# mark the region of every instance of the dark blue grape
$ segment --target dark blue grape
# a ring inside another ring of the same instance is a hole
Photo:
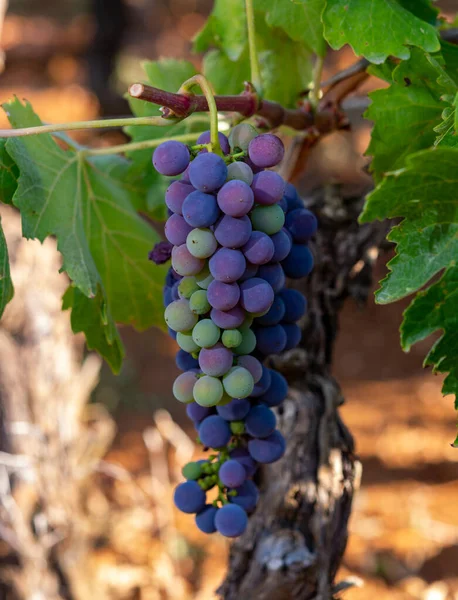
[[[215,197],[213,195],[204,193],[196,190],[187,196],[183,203],[182,207],[183,217],[188,224],[193,228],[207,228],[214,224],[218,218],[220,213]]]
[[[286,443],[284,438],[278,430],[276,430],[266,438],[262,439],[253,439],[248,442],[248,449],[253,459],[262,464],[270,464],[280,459],[284,454],[286,447]]]
[[[248,518],[246,513],[240,506],[229,504],[220,508],[217,512],[215,518],[215,524],[216,528],[223,536],[231,538],[241,536],[246,529],[248,522]]]
[[[176,273],[172,267],[170,267],[167,272],[165,280],[165,285],[168,287],[172,287],[176,281],[178,281],[182,279],[182,278],[183,277]]]
[[[221,417],[227,421],[236,421],[243,420],[248,413],[250,409],[251,405],[248,399],[234,399],[227,404],[221,406],[217,406],[216,409],[218,413]]]
[[[191,369],[198,369],[199,367],[198,361],[195,359],[188,353],[180,349],[176,355],[175,361],[178,368],[183,371],[187,371]]]
[[[283,319],[284,322],[289,323],[293,323],[302,318],[306,311],[307,305],[306,298],[298,291],[294,289],[285,289],[280,291],[279,295],[282,299],[285,305],[285,313]]]
[[[286,347],[285,345],[284,351],[288,351],[298,346],[302,336],[302,330],[298,325],[294,324],[288,324],[284,323],[282,326],[286,334],[287,338]]]
[[[193,402],[186,405],[186,412],[189,418],[195,422],[199,422],[209,415],[213,414],[214,410],[213,408],[204,407],[194,402]]]
[[[288,385],[286,379],[281,374],[271,369],[269,372],[271,379],[270,384],[263,394],[258,396],[258,400],[270,407],[275,407],[281,404],[287,396],[288,392]]]
[[[293,244],[290,254],[288,256],[281,264],[287,277],[294,279],[298,279],[307,276],[312,271],[314,264],[313,256],[310,250],[307,246],[297,244]]]
[[[291,234],[295,243],[305,243],[316,233],[318,225],[317,219],[313,213],[310,210],[303,208],[293,210],[286,215],[285,226]]]
[[[271,259],[274,262],[279,262],[285,259],[288,255],[291,249],[292,245],[292,238],[290,233],[284,228],[278,232],[271,237],[274,247],[274,253]]]
[[[262,366],[262,376],[260,380],[255,384],[253,391],[251,395],[253,397],[258,397],[266,393],[269,388],[271,384],[271,375],[272,371],[263,365]]]
[[[218,510],[214,505],[206,504],[202,510],[196,515],[195,520],[198,529],[204,533],[209,534],[216,532],[215,519],[216,514]]]
[[[258,438],[264,438],[272,434],[276,426],[276,419],[275,415],[271,409],[264,405],[259,405],[257,406],[253,406],[245,419],[246,432],[253,437]]]
[[[219,142],[222,152],[226,155],[230,153],[230,147],[228,139],[222,132],[218,132],[218,138]],[[209,144],[211,141],[211,133],[209,129],[200,135],[197,139],[196,144]],[[209,152],[205,149],[200,152]]]
[[[287,204],[287,210],[288,212],[298,208],[303,208],[303,203],[295,187],[291,183],[287,183],[285,189],[284,196],[286,200]]]
[[[257,504],[259,496],[259,492],[257,486],[250,480],[246,480],[240,487],[236,488],[237,496],[230,496],[229,499],[231,503],[239,506],[249,513],[254,510]]]
[[[245,469],[247,477],[252,477],[257,469],[257,464],[246,449],[241,447],[233,449],[229,454],[231,458],[238,461]]]
[[[255,332],[257,344],[256,345],[257,350],[266,356],[272,354],[277,354],[283,351],[287,342],[286,333],[281,325],[277,325],[273,326],[256,328]]]
[[[164,288],[163,293],[163,298],[164,306],[166,307],[174,301],[174,299],[172,296],[172,288],[166,287],[168,288]]]
[[[285,305],[282,299],[279,295],[276,295],[273,302],[271,307],[268,312],[264,315],[256,319],[256,324],[264,326],[270,326],[277,325],[283,318],[285,314]]]
[[[227,168],[226,164],[222,158],[214,153],[201,153],[191,163],[189,171],[189,177],[192,184],[196,189],[205,192],[212,192],[217,190],[225,183],[227,176]]]
[[[163,175],[174,176],[183,173],[189,164],[190,160],[190,155],[189,150],[186,145],[178,141],[170,140],[159,145],[154,152],[153,157],[153,164],[157,171]]]
[[[218,475],[221,482],[224,486],[233,488],[238,487],[242,485],[246,478],[246,471],[242,464],[235,460],[228,460],[222,464],[219,470]]]
[[[231,431],[227,421],[218,415],[211,415],[203,420],[200,425],[198,431],[200,439],[203,445],[213,448],[220,448],[225,446],[229,443],[231,436]]]
[[[177,486],[174,493],[174,502],[176,507],[181,511],[188,514],[200,512],[205,505],[206,496],[204,492],[196,481],[186,481]]]
[[[270,263],[265,265],[260,266],[257,275],[269,283],[275,293],[277,293],[284,288],[286,280],[284,271],[282,265],[279,263]]]

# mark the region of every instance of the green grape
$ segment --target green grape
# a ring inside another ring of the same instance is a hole
[[[246,163],[242,162],[234,162],[228,165],[228,173],[227,180],[230,181],[235,179],[243,182],[250,186],[253,181],[253,173],[251,168]]]
[[[191,333],[178,332],[176,338],[177,343],[181,349],[187,352],[193,354],[191,353],[199,352],[200,348],[194,341]]]
[[[199,288],[207,290],[210,284],[213,280],[213,276],[211,274],[208,265],[208,263],[202,270],[195,278]]]
[[[195,228],[187,235],[186,244],[189,251],[193,256],[202,259],[207,258],[213,255],[217,248],[217,242],[212,232],[208,229],[203,229]]]
[[[249,314],[248,313],[243,322],[242,325],[240,325],[238,329],[243,332],[244,331],[247,329],[251,328],[252,324],[253,324],[254,318],[252,315]]]
[[[196,373],[192,371],[188,371],[179,375],[175,380],[173,386],[173,393],[176,399],[181,402],[186,403],[190,403],[193,399],[193,390],[195,385],[198,381],[198,377]]]
[[[189,299],[194,292],[200,289],[194,276],[183,277],[183,278],[179,283],[178,287],[178,291],[179,295],[183,298]]]
[[[182,469],[182,475],[188,480],[196,480],[200,478],[202,474],[202,465],[197,462],[188,462]]]
[[[240,355],[245,355],[250,354],[254,351],[257,342],[256,337],[253,331],[250,328],[242,330],[242,341],[240,345],[233,349],[234,353]]]
[[[207,299],[207,294],[206,290],[200,289],[198,291],[194,292],[189,301],[190,308],[192,312],[198,315],[202,315],[207,313],[212,309]]]
[[[240,435],[244,433],[245,431],[245,425],[243,421],[231,421],[230,426],[231,432],[235,435]]]
[[[249,142],[253,139],[259,135],[255,128],[251,125],[247,123],[242,123],[235,126],[231,131],[229,135],[229,143],[232,150],[241,149],[239,150],[246,151],[248,148]]]
[[[234,348],[238,346],[242,343],[243,338],[242,334],[239,330],[235,329],[225,330],[222,335],[222,342],[225,347],[230,348]]]
[[[273,235],[282,229],[285,221],[285,214],[281,207],[277,203],[269,206],[258,206],[251,212],[251,221],[254,229],[265,233],[269,235]]]
[[[223,386],[227,394],[233,398],[245,398],[249,396],[253,390],[254,384],[253,378],[251,374],[246,368],[236,366],[232,368],[223,378]]]
[[[194,386],[193,393],[195,402],[201,406],[208,407],[214,406],[218,404],[223,396],[223,386],[221,382],[218,378],[209,376],[200,377]]]
[[[198,317],[190,310],[188,299],[179,299],[168,305],[165,311],[164,316],[167,325],[173,330],[177,332],[182,332],[191,330],[197,322]]]
[[[213,346],[218,342],[220,335],[220,329],[215,325],[211,319],[203,319],[197,323],[194,327],[192,331],[192,336],[194,341],[199,347],[204,348],[209,348]]]
[[[218,401],[218,406],[223,406],[231,402],[233,399],[224,392],[223,395],[223,396],[219,402]]]

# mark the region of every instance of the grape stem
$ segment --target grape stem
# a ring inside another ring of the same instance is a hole
[[[87,156],[92,156],[116,154],[121,153],[137,151],[157,147],[162,143],[171,139],[171,136],[138,142],[128,143],[120,145],[91,149],[79,150],[80,154]],[[191,133],[173,136],[173,140],[180,141],[185,143],[194,141],[202,132],[197,132]]]
[[[201,88],[207,102],[210,115],[210,133],[211,151],[221,156],[223,155],[218,136],[218,111],[213,91],[207,79],[202,74],[197,74],[186,81],[182,84],[177,94],[187,95],[186,94],[194,96],[192,88],[197,85]]]
[[[251,79],[256,90],[259,95],[262,96],[262,82],[260,68],[256,46],[255,23],[253,4],[253,0],[245,0],[245,8],[247,24],[248,40],[250,60],[250,65]]]
[[[317,55],[313,70],[313,80],[312,87],[309,98],[311,103],[313,107],[317,107],[320,99],[320,94],[321,82],[324,64],[324,57],[318,56]]]

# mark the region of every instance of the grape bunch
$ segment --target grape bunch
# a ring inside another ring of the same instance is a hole
[[[273,134],[259,134],[249,124],[239,124],[228,136],[218,133],[222,156],[207,150],[211,132],[202,133],[194,149],[176,141],[163,142],[154,152],[153,164],[162,175],[182,176],[169,185],[165,199],[170,214],[165,226],[166,239],[173,245],[172,260],[164,288],[165,318],[170,334],[180,347],[175,362],[182,372],[173,384],[174,397],[187,405],[186,410],[196,429],[200,443],[214,452],[207,459],[189,463],[183,469],[184,482],[176,486],[174,504],[183,512],[193,514],[198,528],[205,533],[219,532],[226,537],[240,536],[246,528],[249,515],[256,507],[259,492],[252,479],[259,465],[277,461],[285,453],[285,440],[276,427],[276,417],[272,408],[279,406],[287,396],[288,387],[284,376],[262,364],[267,355],[293,349],[300,342],[301,330],[297,323],[306,311],[306,300],[300,292],[285,287],[286,277],[297,279],[310,274],[314,260],[307,243],[318,227],[315,215],[305,208],[295,188],[270,168],[279,164],[285,154],[281,140]]]

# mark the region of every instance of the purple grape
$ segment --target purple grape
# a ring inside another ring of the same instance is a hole
[[[232,352],[219,343],[210,348],[202,348],[199,353],[199,365],[203,373],[210,376],[219,377],[227,373],[232,366],[233,361],[232,356]]]
[[[217,190],[225,183],[227,176],[227,167],[223,159],[214,153],[201,153],[191,163],[189,173],[190,181],[194,187],[202,192],[212,192]]]
[[[190,161],[190,155],[189,150],[185,144],[173,140],[169,140],[159,145],[154,152],[153,157],[153,165],[160,174],[168,176],[174,176],[184,172]]]
[[[249,165],[241,161],[237,161],[232,163],[228,165],[228,174],[227,179],[228,181],[237,180],[246,183],[249,187],[253,180],[253,172]],[[238,215],[231,215],[234,216],[240,216]]]
[[[248,413],[250,409],[251,405],[248,399],[234,399],[227,404],[221,406],[217,406],[216,409],[219,415],[227,421],[238,421],[243,420]]]
[[[294,289],[285,289],[280,291],[279,295],[282,299],[285,305],[285,313],[283,319],[284,322],[289,323],[294,323],[302,318],[306,311],[307,305],[307,301],[303,294]]]
[[[257,343],[256,347],[258,351],[265,355],[276,354],[281,353],[285,348],[287,341],[286,333],[281,325],[274,325],[276,326],[262,327],[257,328],[255,332]]]
[[[187,415],[192,421],[196,422],[200,422],[206,417],[210,415],[214,412],[212,408],[206,407],[201,406],[194,402],[193,402],[186,405],[186,411]]]
[[[247,477],[252,477],[257,469],[257,464],[252,458],[248,451],[244,448],[239,447],[231,451],[229,455],[233,459],[238,461],[245,469]]]
[[[239,462],[235,460],[229,459],[221,465],[218,474],[220,480],[223,485],[231,488],[238,487],[242,485],[246,478],[246,471],[244,467]]]
[[[253,378],[254,384],[258,383],[261,379],[263,374],[263,370],[262,365],[254,356],[248,355],[237,358],[237,365],[246,368],[251,374]]]
[[[210,284],[207,291],[207,297],[208,301],[213,308],[224,311],[230,310],[236,306],[240,298],[240,289],[237,283],[225,283],[214,279]]]
[[[245,318],[245,312],[240,306],[236,306],[231,309],[227,311],[221,311],[213,308],[210,314],[211,319],[216,325],[222,329],[237,329],[243,322]]]
[[[210,504],[206,504],[202,510],[196,515],[195,520],[198,529],[204,533],[209,534],[216,532],[215,518],[218,508]]]
[[[169,217],[165,224],[164,231],[166,237],[169,242],[175,246],[179,246],[186,243],[187,235],[191,232],[193,228],[187,224],[183,217],[177,214],[173,214],[173,215]]]
[[[198,430],[199,437],[203,445],[212,448],[220,448],[225,446],[229,443],[231,436],[231,431],[229,425],[223,418],[218,415],[212,415],[205,418],[201,423]]]
[[[183,173],[182,173],[180,181],[184,183],[186,183],[190,184],[189,174],[190,164],[189,164]]]
[[[241,295],[240,298],[240,302],[242,306],[247,312],[254,313],[262,313],[270,309],[274,299],[274,293],[271,286],[263,279],[256,277],[243,282],[240,286]]]
[[[318,225],[317,219],[313,213],[307,209],[303,208],[293,210],[286,215],[285,226],[290,232],[295,243],[304,244],[316,233]]]
[[[229,497],[229,501],[233,504],[239,506],[248,512],[250,512],[255,509],[258,501],[259,492],[255,484],[251,480],[247,480],[239,487],[235,489],[238,495]]]
[[[224,155],[228,155],[230,152],[230,148],[228,139],[222,132],[218,132],[218,138],[221,149]],[[196,144],[209,144],[211,141],[211,133],[209,129],[200,135],[197,139]],[[208,152],[205,148],[200,152]]]
[[[262,366],[262,376],[260,380],[255,384],[253,391],[251,395],[253,397],[259,397],[266,393],[270,387],[271,383],[271,375],[272,371],[263,365]]]
[[[251,140],[248,147],[248,154],[249,158],[257,167],[264,168],[269,168],[278,165],[284,157],[284,146],[281,140],[276,136],[272,134],[262,134]]]
[[[187,371],[193,369],[195,369],[199,367],[198,361],[195,359],[188,353],[181,349],[177,353],[175,359],[176,364],[178,368],[182,371]]]
[[[262,171],[255,175],[251,187],[254,195],[255,203],[263,205],[271,205],[280,201],[284,193],[285,187],[285,182],[279,174],[273,171]]]
[[[241,217],[247,214],[252,209],[254,202],[253,192],[248,184],[242,181],[236,180],[232,180],[224,184],[217,194],[217,199],[218,205],[222,212],[233,217]]]
[[[236,218],[226,215],[220,219],[215,228],[214,234],[216,239],[220,245],[229,248],[239,248],[245,245],[249,240],[252,230],[251,222],[248,216],[244,216],[240,218]]]
[[[284,454],[286,447],[286,443],[284,438],[278,430],[276,430],[266,438],[262,439],[253,439],[248,442],[248,450],[253,459],[262,464],[270,464],[280,459]]]
[[[298,325],[294,324],[288,324],[284,323],[282,326],[286,334],[287,340],[286,345],[284,351],[290,350],[298,346],[302,337],[302,330]]]
[[[287,182],[285,189],[284,196],[286,200],[287,204],[287,210],[288,212],[298,208],[303,208],[303,203],[296,189],[293,184]]]
[[[246,268],[242,276],[241,276],[239,281],[240,283],[256,276],[258,271],[258,265],[255,265],[247,261],[246,264]]]
[[[189,251],[185,243],[178,246],[174,246],[172,250],[172,266],[178,273],[184,276],[195,275],[201,271],[205,264],[205,260],[194,257]]]
[[[174,504],[180,511],[188,514],[200,512],[204,507],[206,497],[204,492],[196,481],[186,481],[177,486],[174,493]]]
[[[268,282],[272,288],[275,293],[277,293],[283,289],[286,282],[285,278],[285,274],[282,267],[279,263],[272,263],[261,266],[258,271],[258,276]]]
[[[277,325],[283,319],[285,312],[285,304],[280,296],[276,295],[272,304],[269,310],[266,314],[261,316],[256,319],[256,322],[258,325],[267,326]]]
[[[180,299],[180,297],[178,287],[180,283],[177,280],[171,289],[172,300],[174,301]]]
[[[274,432],[276,425],[276,419],[275,415],[271,409],[264,405],[259,405],[251,408],[251,409],[245,419],[246,432],[254,438],[265,438]]]
[[[220,213],[214,196],[196,190],[188,195],[184,201],[182,207],[183,216],[186,222],[193,228],[207,228],[214,224],[218,218]]]
[[[185,199],[194,189],[191,185],[182,181],[173,181],[167,189],[165,196],[165,201],[167,206],[172,212],[182,216],[182,206]]]
[[[215,524],[216,528],[223,536],[231,538],[241,536],[246,529],[248,522],[248,518],[246,512],[239,506],[232,504],[226,504],[217,511],[215,518]]]
[[[246,261],[241,251],[225,248],[221,248],[209,259],[209,266],[211,274],[216,280],[228,283],[236,282],[244,273],[246,266]]]
[[[258,231],[253,231],[251,234],[249,239],[242,249],[245,256],[246,260],[255,265],[262,265],[268,263],[273,257],[275,250],[273,240],[265,233]]]
[[[288,385],[286,379],[281,374],[274,370],[270,370],[271,380],[267,390],[263,394],[258,397],[259,402],[263,403],[270,407],[274,407],[279,405],[286,399],[288,392]]]
[[[294,279],[299,279],[308,275],[312,271],[314,264],[313,256],[310,250],[307,246],[297,244],[293,244],[290,254],[288,256],[281,264],[287,277]]]
[[[290,233],[284,228],[270,237],[272,241],[274,246],[274,253],[271,260],[274,262],[279,262],[285,259],[288,255],[291,250],[292,246],[292,238]]]

